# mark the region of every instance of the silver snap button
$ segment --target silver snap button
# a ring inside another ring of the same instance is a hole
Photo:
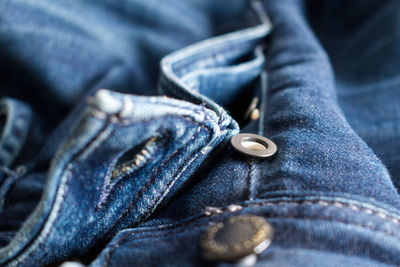
[[[252,259],[256,258],[255,255],[259,254],[267,248],[271,244],[273,236],[273,227],[263,218],[258,216],[248,215],[240,215],[232,217],[227,221],[223,223],[221,222],[209,227],[204,234],[201,240],[201,246],[203,251],[203,255],[206,259],[214,261],[237,262],[242,262],[249,261],[245,259]]]
[[[259,135],[248,133],[244,133],[242,134],[238,134],[232,137],[231,143],[236,150],[247,155],[256,157],[263,158],[269,157],[275,154],[277,150],[277,146],[270,139],[263,137]]]

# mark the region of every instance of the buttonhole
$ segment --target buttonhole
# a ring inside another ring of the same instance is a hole
[[[160,144],[160,136],[156,136],[146,140],[140,144],[125,152],[118,160],[114,166],[114,168],[111,174],[111,181],[119,180],[121,178],[130,175],[134,172],[148,163],[152,159],[154,154],[158,151],[158,148]]]

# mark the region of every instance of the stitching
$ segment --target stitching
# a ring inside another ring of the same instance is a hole
[[[136,202],[144,193],[154,181],[153,181],[161,171],[166,162],[170,161],[178,152],[178,150],[176,150],[165,160],[160,164],[156,171],[146,183],[143,188],[139,191],[135,197],[126,208],[124,212],[120,215],[110,227],[105,234],[107,234],[112,231],[115,226],[126,217],[131,210],[130,210],[132,207]],[[185,145],[187,145],[187,142],[186,144],[182,146],[179,150],[185,149]],[[138,218],[138,223],[144,216],[143,214],[142,216]],[[199,133],[196,131],[192,136],[192,137]],[[172,176],[171,174],[172,178],[179,170],[179,169]],[[198,152],[197,150],[192,153],[194,154]],[[165,190],[165,186],[162,190],[163,191]],[[209,129],[208,130],[211,132]]]
[[[355,205],[356,204],[343,203],[334,201],[316,200],[306,200],[302,201],[283,201],[271,202],[257,203],[246,205],[237,205],[243,208],[248,207],[254,207],[272,205],[281,205],[285,204],[302,205],[308,205],[317,204],[325,207],[330,206],[334,206],[341,209],[346,208],[356,211],[362,212],[367,214],[371,216],[376,216],[382,219],[387,220],[396,225],[400,227],[400,220],[393,216],[386,214],[381,211],[378,211],[364,207]],[[211,216],[220,213],[229,212],[229,206],[223,209],[219,209],[223,212],[211,212],[206,216]],[[398,237],[400,238],[400,234]]]
[[[24,259],[22,261],[18,258],[13,259],[15,260],[10,259],[12,262],[21,264],[25,263],[29,256],[33,253],[39,248],[41,244],[46,241],[51,230],[52,225],[49,225],[49,231],[37,242],[37,247],[25,255]],[[197,121],[193,118],[188,116],[182,115],[184,116],[171,116],[176,117],[182,118],[181,117],[189,118],[193,122],[200,123],[200,127],[207,128],[209,132],[212,132],[211,129],[202,122]],[[132,201],[130,206],[129,205],[124,213],[119,217],[120,219],[115,222],[109,229],[107,232],[108,234],[112,228],[121,220],[126,216],[132,205]],[[65,190],[62,197],[60,204],[64,203],[64,200],[67,194],[66,194],[69,184],[67,179],[65,186]],[[87,144],[83,149],[76,154],[69,162],[70,165],[74,160],[74,159],[78,158],[80,154],[84,152]],[[98,138],[99,134],[103,132],[107,127],[105,127],[94,136],[93,139],[88,142],[89,145]],[[92,114],[96,116],[98,112],[102,116],[110,115],[100,110],[96,109],[96,113]],[[116,116],[113,117],[118,120],[111,122],[120,123],[128,121],[124,120]],[[170,160],[176,153],[173,153],[166,161]],[[69,171],[65,167],[63,175],[65,174],[65,171]],[[21,257],[24,256],[22,251],[22,255],[18,253]],[[42,232],[43,227],[39,234],[39,237]],[[32,246],[28,246],[25,251]],[[59,209],[60,211],[62,207],[60,205]],[[99,118],[104,120],[104,117]],[[162,164],[159,166],[161,167],[164,165]],[[204,115],[208,118],[207,114]],[[168,106],[173,106],[172,104]],[[46,224],[47,220],[46,221],[44,224]],[[51,210],[53,210],[53,206]]]
[[[215,37],[210,38],[189,46],[178,51],[172,53],[163,58],[161,63],[164,70],[166,65],[170,65],[171,60],[172,61],[176,62],[184,60],[190,55],[204,54],[204,53],[217,48],[224,48],[228,42],[228,44],[235,44],[243,42],[248,42],[256,40],[261,40],[267,36],[270,32],[271,28],[269,25],[259,24],[260,25],[253,26],[249,28],[239,30]]]
[[[97,212],[105,204],[113,190],[119,183],[131,177],[133,173],[126,173],[118,177],[111,177],[116,164],[118,161],[129,149],[125,150],[121,154],[115,158],[107,168],[107,171],[104,177],[101,193],[95,209]],[[160,144],[155,144],[156,147],[152,153],[152,157],[156,152],[160,152],[163,148],[164,143]],[[147,162],[134,171],[135,172],[139,171],[145,166],[151,163],[154,158]],[[164,138],[170,138],[169,136],[167,137],[168,133],[163,133]],[[157,142],[162,142],[161,140]]]
[[[223,116],[216,111],[211,109],[209,109],[218,119],[218,123],[215,123],[215,118],[205,109],[204,105],[200,105],[200,107],[192,108],[188,107],[184,107],[177,105],[173,105],[169,103],[160,103],[166,106],[176,108],[182,109],[187,109],[199,115],[204,115],[203,120],[196,120],[193,115],[185,114],[173,114],[163,115],[162,118],[184,118],[190,120],[191,122],[198,123],[209,130],[211,133],[211,127],[205,124],[204,122],[212,122],[213,125],[217,125],[221,131],[226,129],[228,125],[223,125],[221,121]],[[129,120],[132,118],[122,118],[117,115],[112,115],[105,112],[101,110],[97,109],[97,107],[93,106],[93,112],[91,114],[95,117],[99,119],[104,120],[109,116],[110,117],[109,121],[112,123],[119,124],[125,126],[132,123],[145,123],[153,121],[155,119],[159,119],[162,117],[157,117],[146,120]],[[190,93],[185,91],[189,96],[193,96]]]
[[[153,181],[154,177],[158,175],[161,169],[165,164],[165,162],[170,160],[178,151],[174,151],[167,159],[162,162],[161,163],[157,168],[157,169],[156,173],[151,176],[150,178],[141,189],[137,194],[135,197],[126,208],[126,209],[123,214],[122,214],[116,219],[119,221],[114,222],[112,226],[111,226],[109,230],[107,230],[106,234],[111,231],[112,228],[120,221],[121,221],[124,216],[128,211],[127,209],[129,209],[132,207],[132,203],[136,202],[144,191],[148,190],[149,186],[155,181]],[[120,187],[122,185],[116,185],[116,187]],[[165,153],[164,153],[162,157],[165,157]],[[112,194],[112,192],[109,193]]]
[[[256,43],[260,41],[265,38],[268,32],[263,31],[263,34],[260,35],[259,30],[265,28],[265,25],[260,25],[250,28],[244,31],[240,31],[229,34],[230,38],[226,39],[227,36],[222,36],[210,39],[206,46],[204,42],[197,43],[203,46],[202,50],[198,45],[190,46],[188,51],[186,48],[179,52],[172,54],[163,59],[163,69],[174,64],[180,63],[184,63],[191,59],[196,58],[190,62],[193,62],[208,53],[216,54],[221,53],[222,50],[229,49],[224,53],[228,53],[232,51],[231,47],[238,47],[243,48],[243,45],[247,45],[250,49]],[[181,66],[177,67],[181,69]],[[243,35],[245,36],[243,40]]]
[[[140,198],[143,193],[144,192],[145,192],[152,183],[154,178],[158,175],[161,170],[163,165],[172,159],[178,151],[176,151],[170,155],[157,169],[157,170],[148,181],[142,189],[138,193],[125,210],[118,218],[109,229],[106,234],[110,232],[116,225],[119,222],[128,214],[128,212],[132,206],[132,204],[136,202],[136,200]],[[171,182],[176,181],[181,176],[178,176],[175,180],[171,180],[161,191],[163,192],[170,186]],[[140,218],[139,216],[137,223],[138,223],[145,218],[146,214],[143,214]],[[150,206],[157,202],[159,198],[160,198],[162,194],[158,194],[160,195],[154,200],[152,202]],[[107,266],[108,265],[109,257],[108,258],[106,254],[106,258],[103,266]],[[189,156],[192,156],[197,153],[198,153],[198,150],[196,150]],[[192,137],[199,134],[197,130],[192,136]],[[172,175],[170,176],[174,177],[179,170],[179,169]],[[181,150],[185,147],[182,147],[178,150]],[[118,243],[116,247],[120,246],[119,245]],[[209,138],[211,138],[211,135],[209,135]],[[199,128],[201,127],[200,125]]]
[[[175,183],[183,174],[184,172],[187,168],[185,169],[183,169],[180,175],[178,175],[175,179],[171,179],[168,183],[161,191],[164,192],[169,188],[171,188]],[[200,156],[204,154],[203,153],[199,153],[199,149],[201,152],[202,148],[201,146],[201,148],[194,151],[188,158],[192,158],[193,159],[189,162],[189,166],[200,154]],[[160,195],[149,205],[152,206],[154,205],[163,197],[162,194],[158,194]],[[149,214],[148,213],[145,217],[144,214],[137,220],[139,221],[135,224],[141,223],[139,222],[143,220],[147,217],[151,215]],[[209,136],[208,134],[208,138],[206,141],[207,144],[209,144],[212,140],[213,139],[211,133]],[[196,135],[198,135],[201,133],[198,130]],[[173,175],[174,177],[178,172],[179,170]],[[201,129],[200,125],[197,129]],[[195,138],[194,138],[195,140],[197,139]],[[150,213],[153,211],[149,212]]]
[[[257,203],[232,204],[228,206],[220,208],[214,207],[206,207],[202,214],[193,217],[188,219],[189,220],[179,222],[173,225],[161,226],[170,229],[186,225],[187,224],[198,219],[206,216],[206,217],[224,213],[235,212],[241,210],[245,208],[254,207],[260,207],[267,206],[288,204],[299,205],[318,205],[326,207],[330,206],[334,206],[340,209],[349,208],[356,211],[360,212],[365,213],[371,216],[385,217],[387,220],[400,227],[400,219],[395,217],[376,210],[352,204],[342,202],[321,200],[317,199],[318,200],[290,200],[268,201]]]
[[[248,158],[246,161],[249,168],[247,178],[247,182],[248,190],[247,188],[248,194],[248,198],[249,200],[253,200],[253,194],[252,190],[253,180],[253,176],[254,162],[252,158]]]
[[[243,39],[245,40],[237,39],[227,43],[213,44],[209,44],[213,48],[208,47],[205,49],[196,49],[201,51],[195,51],[177,60],[175,59],[176,55],[165,62],[165,65],[171,66],[171,68],[177,71],[184,69],[188,65],[202,62],[221,54],[223,55],[232,52],[243,51],[243,54],[250,52],[252,47],[254,47],[254,43],[260,42],[264,37],[250,37],[250,39]],[[247,46],[243,48],[243,43]]]
[[[11,266],[23,265],[32,253],[34,253],[47,239],[51,231],[55,221],[50,225],[49,224],[48,229],[46,232],[45,229],[46,224],[51,216],[51,211],[55,210],[54,209],[54,205],[56,201],[56,197],[55,200],[48,216],[45,221],[43,226],[38,234],[38,238],[33,240],[33,244],[28,245],[23,251],[18,258],[11,262]],[[61,188],[58,189],[61,190],[60,205],[53,216],[57,216],[62,207],[69,188],[65,182],[65,187]],[[71,174],[71,170],[72,165],[68,164],[62,175],[63,179],[68,180]],[[36,247],[35,249],[34,247],[32,251],[29,251],[30,248],[35,245],[36,241],[37,243]],[[45,233],[43,237],[41,239],[40,235],[44,232]],[[26,252],[27,254],[23,253]],[[21,260],[22,257],[22,262]]]
[[[38,242],[37,247],[27,254],[22,261],[18,258],[23,257],[25,252],[21,251],[16,255],[14,260],[10,259],[7,262],[21,263],[22,265],[28,259],[30,255],[36,251],[40,246],[48,238],[48,234],[52,231],[51,230],[52,225],[49,225],[49,230]],[[79,155],[83,153],[86,149],[92,142],[96,141],[98,137],[107,127],[105,127],[98,132],[93,138],[93,139],[88,142],[88,144],[83,147],[81,151],[80,151],[71,159],[67,165],[72,163],[75,159],[79,158]],[[181,117],[189,118],[193,122],[200,123],[200,127],[207,128],[209,132],[212,132],[211,129],[202,122],[197,121],[193,118],[186,115],[180,116],[172,116],[170,117],[176,117],[183,118]],[[101,120],[107,118],[109,114],[95,108],[95,113],[90,113],[97,118],[96,115],[99,115]],[[116,123],[122,123],[130,120],[124,120],[117,116],[110,117],[109,117],[110,121]],[[63,204],[69,184],[67,179],[65,186],[65,190],[60,203]],[[112,225],[107,232],[108,233],[119,221],[118,221]],[[65,167],[62,175],[64,175],[68,168]],[[124,214],[126,215],[129,210],[129,205]],[[42,234],[43,228],[38,234],[39,236]],[[117,121],[112,121],[111,118],[117,119]],[[174,105],[166,104],[168,106],[174,107]],[[31,247],[31,246],[26,247],[25,251]],[[121,219],[126,216],[120,216]],[[47,222],[47,219],[44,223],[44,226]],[[190,110],[195,111],[195,108]],[[203,114],[207,117],[208,114]],[[60,205],[59,210],[62,208]],[[176,154],[174,153],[170,157]],[[50,211],[53,210],[53,206]],[[183,107],[175,106],[181,108]],[[20,253],[22,252],[22,256]],[[17,256],[20,255],[20,257]],[[56,195],[57,197],[57,192]]]
[[[32,244],[27,246],[14,257],[16,259],[10,259],[3,264],[5,264],[10,261],[15,264],[21,264],[25,263],[29,256],[33,253],[39,248],[41,244],[47,240],[48,236],[52,229],[51,229],[54,223],[51,225],[49,225],[49,229],[41,239],[35,239],[38,240],[37,247],[32,250],[28,254],[24,255],[24,251],[29,250],[30,247],[32,247]],[[86,144],[82,148],[82,149],[75,154],[68,162],[65,166],[61,176],[62,177],[68,173],[69,176],[71,172],[71,164],[74,160],[78,159],[80,154],[84,153],[87,148],[94,142],[95,142],[100,135],[109,127],[105,126]],[[61,195],[60,206],[58,210],[55,215],[60,211],[64,203],[64,201],[68,191],[68,184],[69,186],[68,180],[71,180],[67,178],[63,189],[63,194]],[[54,208],[54,203],[57,199],[54,199],[53,206],[51,207],[50,212],[39,233],[38,234],[39,238],[42,233],[45,226]],[[58,193],[61,189],[59,186],[55,197],[56,198]],[[19,258],[24,257],[22,261]]]
[[[204,106],[214,112],[219,119],[218,124],[222,126],[222,120],[227,121],[224,115],[224,110],[207,98],[203,96],[198,92],[187,88],[177,84],[175,82],[164,76],[162,76],[160,80],[160,85],[165,93],[169,93],[176,97],[183,99],[186,101],[188,101]]]
[[[255,45],[250,42],[244,49],[241,43],[238,44],[230,45],[217,48],[215,51],[202,51],[200,55],[195,57],[190,55],[186,56],[189,57],[176,62],[170,62],[173,72],[175,76],[180,78],[184,75],[196,69],[196,68],[200,64],[208,61],[213,60],[203,68],[206,69],[220,63],[225,65],[230,64],[229,60],[239,57],[244,54],[251,52],[251,48]],[[232,53],[234,55],[230,57],[224,57],[224,61],[216,59],[217,56],[224,56]],[[237,54],[235,53],[239,51],[243,51],[243,53]],[[206,53],[210,53],[207,56],[203,57]],[[181,66],[173,66],[178,63]],[[256,40],[257,43],[261,40]],[[221,51],[225,49],[229,50]]]
[[[105,234],[108,234],[115,226],[118,223],[127,215],[131,208],[133,203],[141,196],[145,190],[147,190],[155,176],[160,172],[160,168],[174,156],[178,152],[176,151],[168,157],[159,167],[154,175],[147,182],[142,189],[131,203],[131,204],[127,206],[125,212],[121,214]],[[204,124],[204,121],[213,121],[213,120],[208,113],[204,112],[204,107],[202,110],[206,120],[200,121],[195,120],[193,117],[186,115],[170,115],[167,117],[177,117],[181,118],[183,117],[190,120],[190,121],[196,123],[200,123],[199,128],[206,128],[209,132],[213,132],[210,127]],[[101,110],[100,110],[93,106],[95,113],[91,113],[95,116],[99,116],[101,120],[109,115]],[[118,116],[112,116],[114,119],[113,123],[121,123],[121,124],[129,122],[129,119],[124,119]],[[168,103],[162,103],[167,106],[181,108],[183,107],[172,105]],[[142,120],[139,122],[146,122],[146,120]],[[191,109],[192,111],[196,111],[196,109]],[[150,121],[152,120],[147,120]],[[224,129],[219,129],[222,130]]]
[[[334,206],[341,209],[347,208],[368,214],[370,216],[376,216],[382,219],[389,219],[390,222],[400,227],[400,221],[396,218],[379,211],[351,204],[334,201],[316,200],[309,200],[299,201],[289,200],[287,201],[276,201],[240,205],[234,204],[223,208],[207,207],[202,214],[188,220],[188,221],[174,225],[165,229],[145,229],[142,231],[132,232],[125,235],[112,246],[109,248],[109,252],[105,256],[105,266],[107,266],[113,252],[129,237],[138,234],[154,232],[158,232],[157,237],[167,236],[170,234],[181,233],[189,229],[185,228],[179,228],[195,222],[195,221],[218,214],[231,213],[237,212],[247,207],[256,207],[291,204],[296,206],[309,205],[319,205],[325,207]],[[315,216],[298,217],[294,216],[283,216],[278,214],[274,216],[269,214],[267,218],[301,219],[316,219],[339,222],[368,229],[375,232],[384,233],[400,240],[400,234],[396,234],[390,231],[379,229],[370,225],[353,223],[348,221],[329,218],[330,214],[324,215],[325,217],[320,218]],[[135,239],[134,241],[142,240],[148,238],[154,238],[151,236],[143,236]],[[197,226],[192,226],[192,229]],[[169,230],[175,230],[173,231],[167,231]]]
[[[68,178],[66,178],[66,181],[64,187],[64,192],[62,196],[61,195],[60,206],[56,214],[54,215],[57,215],[60,210],[61,210],[65,203],[64,201],[67,194],[69,188],[69,184],[71,180],[70,178],[72,173],[71,171],[73,167],[72,164],[73,161],[79,159],[79,156],[85,152],[89,147],[90,149],[91,144],[96,142],[100,135],[101,136],[108,128],[108,126],[104,126],[84,147],[68,162],[61,177],[63,177],[64,173],[68,171]],[[52,230],[53,223],[52,225],[49,225],[49,229],[47,233],[42,239],[43,240],[39,241],[37,247],[24,257],[26,258],[21,262],[19,263],[24,264],[29,257],[29,256],[37,250],[47,239],[49,234]],[[100,143],[100,144],[105,142],[106,138]],[[15,259],[16,263],[18,263],[19,259]],[[48,220],[46,220],[44,224],[46,224]],[[39,234],[39,237],[42,232],[42,230]],[[50,209],[53,210],[54,206]],[[50,213],[49,217],[51,215],[51,211]]]
[[[109,121],[112,123],[120,124],[124,126],[125,126],[132,123],[141,122],[149,122],[154,120],[155,119],[159,119],[160,117],[157,117],[146,120],[132,120],[132,118],[121,118],[120,116],[116,115],[112,115],[105,112],[101,110],[94,106],[92,106],[94,112],[91,113],[94,117],[101,120],[105,120],[108,116],[109,117]],[[167,103],[160,103],[163,105],[169,107],[181,109],[186,109],[193,112],[200,114],[200,111],[202,111],[201,114],[205,116],[208,119],[204,121],[214,121],[211,115],[203,109],[199,108],[193,108],[185,106],[174,105]],[[203,121],[199,121],[197,120],[192,116],[188,114],[169,114],[167,115],[163,115],[162,117],[170,117],[187,118],[191,120],[193,122],[202,123]]]
[[[160,80],[160,85],[166,93],[169,93],[176,97],[184,99],[186,101],[190,101],[201,106],[203,113],[205,108],[211,110],[219,119],[217,124],[220,126],[224,125],[223,130],[235,121],[217,104],[197,92],[194,92],[191,90],[181,86],[170,80],[166,76],[162,76]],[[208,113],[207,115],[213,119]]]
[[[277,215],[270,215],[266,218],[297,219],[301,220],[312,219],[316,219],[326,221],[338,222],[359,227],[368,229],[375,232],[383,233],[400,240],[400,235],[394,233],[390,231],[384,231],[372,226],[361,224],[355,224],[345,220],[339,219],[332,220],[331,218],[323,218],[308,216],[304,217],[300,216],[286,215],[287,216]],[[175,231],[166,231],[161,233],[157,233],[157,238],[167,236],[173,234],[181,233],[185,231],[190,231],[194,228],[205,225],[201,224],[199,225],[191,226],[191,229],[186,228],[172,229]],[[133,240],[134,242],[146,239],[151,239],[155,236],[142,236]],[[137,232],[126,235],[121,241],[125,240],[128,237],[132,236],[135,234],[151,233],[150,232]],[[114,245],[112,248],[114,250],[122,244],[122,242],[118,242],[118,245]]]

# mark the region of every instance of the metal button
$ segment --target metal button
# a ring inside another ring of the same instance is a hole
[[[254,111],[253,109],[250,115],[250,119],[253,120],[258,120],[260,117],[260,113],[259,109],[255,108]]]
[[[270,139],[263,137],[259,135],[248,133],[244,133],[242,134],[238,134],[232,137],[231,143],[236,150],[247,155],[256,157],[263,158],[269,157],[275,154],[277,150],[277,146]]]
[[[252,113],[256,110],[259,100],[258,96],[257,98],[256,96],[251,102],[243,118],[242,123],[243,125],[248,119],[249,118],[253,120],[255,120],[259,118],[255,118]]]
[[[258,254],[265,250],[271,243],[273,236],[273,227],[263,218],[258,216],[248,215],[240,215],[238,216],[232,217],[224,223],[221,222],[209,227],[201,239],[201,246],[203,250],[203,255],[206,259],[216,261],[235,262],[242,261],[247,258],[251,257],[255,258],[255,254]]]

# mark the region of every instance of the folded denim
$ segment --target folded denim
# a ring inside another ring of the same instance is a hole
[[[246,1],[178,0],[158,1],[138,0],[82,2],[58,1],[7,1],[0,2],[1,26],[0,36],[1,80],[0,126],[2,130],[0,141],[0,265],[19,266],[52,265],[74,259],[92,266],[207,266],[213,263],[203,258],[199,244],[201,236],[209,226],[240,214],[263,216],[274,228],[275,236],[271,246],[259,255],[256,265],[281,266],[379,266],[400,264],[399,138],[400,129],[397,117],[400,97],[398,73],[400,66],[399,34],[400,21],[398,1],[354,1],[350,3],[331,1],[267,0],[261,8]],[[254,133],[270,138],[278,147],[277,155],[267,159],[258,159],[239,154],[230,144],[230,139],[239,132]],[[240,123],[253,97],[259,98],[260,117]],[[270,17],[271,23],[263,16],[264,9]],[[268,80],[260,78],[261,73],[267,73]]]

